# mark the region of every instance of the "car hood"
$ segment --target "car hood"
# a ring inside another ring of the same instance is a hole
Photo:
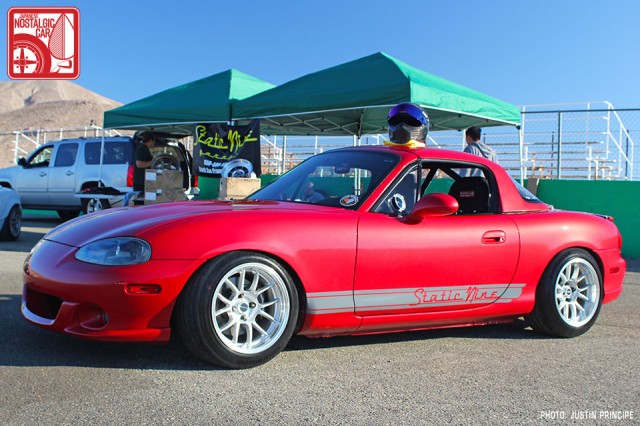
[[[0,204],[4,207],[10,208],[15,204],[19,203],[19,197],[17,193],[12,189],[7,188],[3,187],[0,187]]]
[[[315,205],[286,202],[238,200],[233,202],[225,201],[191,201],[164,203],[146,206],[114,208],[81,216],[58,226],[48,233],[43,239],[57,242],[71,246],[80,247],[92,241],[118,236],[136,236],[151,229],[177,221],[189,220],[198,216],[252,210],[299,210],[332,211],[341,210],[335,208]]]

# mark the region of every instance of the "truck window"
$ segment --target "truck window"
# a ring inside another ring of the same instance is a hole
[[[31,155],[27,161],[27,167],[48,167],[52,156],[53,150],[53,146],[49,145],[40,148]]]
[[[71,166],[75,164],[78,148],[78,143],[66,143],[59,145],[54,164],[54,167],[66,167]]]
[[[103,164],[125,164],[130,162],[132,147],[131,142],[125,141],[120,142],[109,142],[105,143],[105,149],[103,159]],[[89,165],[96,165],[100,163],[100,154],[101,142],[91,142],[86,144],[85,149],[85,163]]]

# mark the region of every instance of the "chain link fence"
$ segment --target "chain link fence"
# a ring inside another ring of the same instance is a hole
[[[528,173],[543,178],[562,179],[607,180],[631,180],[638,179],[636,167],[636,150],[634,138],[640,119],[640,110],[618,110],[607,108],[594,108],[590,104],[588,109],[575,109],[548,111],[532,108],[524,109],[521,117],[523,141],[523,167]]]
[[[496,150],[500,164],[512,176],[517,179],[535,178],[591,180],[640,180],[640,152],[635,140],[640,144],[640,109],[617,109],[597,107],[588,103],[588,108],[576,109],[542,109],[543,107],[525,107],[522,112],[521,129],[510,126],[483,128],[482,140]],[[310,156],[325,151],[341,147],[360,145],[378,145],[383,143],[386,135],[367,135],[358,140],[353,137],[270,137],[264,136],[262,140],[263,173],[279,174],[285,172]],[[466,145],[463,131],[430,132],[428,145],[443,149],[462,151]]]
[[[499,163],[516,179],[529,178],[596,180],[640,180],[640,147],[640,109],[614,109],[607,103],[595,104],[570,105],[552,110],[551,106],[524,107],[521,116],[521,129],[507,126],[483,128],[482,140],[497,151]],[[296,166],[310,156],[336,148],[360,145],[382,145],[387,135],[366,135],[361,138],[347,137],[261,136],[262,173],[281,174]],[[95,126],[75,129],[20,131],[0,134],[0,167],[7,167],[15,164],[18,157],[25,157],[40,145],[65,138],[102,136],[102,129]],[[459,151],[463,150],[466,145],[463,131],[430,132],[428,146]],[[107,136],[118,135],[117,131],[111,130],[106,132]],[[187,146],[192,148],[192,140],[188,137]]]

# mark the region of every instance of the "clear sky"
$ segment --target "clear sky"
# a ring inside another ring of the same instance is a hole
[[[127,103],[175,86],[232,68],[279,85],[308,73],[382,51],[415,67],[517,105],[548,104],[606,100],[621,108],[640,107],[640,0],[634,0],[339,0],[244,0],[190,0],[170,1],[102,0],[67,1],[13,0],[4,4],[0,36],[3,49],[1,81],[7,81],[7,10],[12,6],[76,6],[80,9],[81,67],[77,84],[116,101]]]

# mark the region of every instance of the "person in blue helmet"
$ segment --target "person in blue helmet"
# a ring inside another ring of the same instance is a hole
[[[390,110],[387,118],[389,135],[389,141],[385,141],[384,145],[399,146],[413,148],[425,147],[429,126],[429,119],[427,114],[419,105],[412,103],[402,103],[397,105]],[[418,183],[417,169],[405,175],[395,187],[385,202],[378,211],[383,213],[403,215],[410,213],[417,199]]]
[[[400,103],[390,110],[387,118],[389,135],[389,141],[385,141],[385,145],[405,146],[411,148],[423,147],[426,146],[426,140],[429,128],[429,119],[427,114],[419,105],[412,103]]]

